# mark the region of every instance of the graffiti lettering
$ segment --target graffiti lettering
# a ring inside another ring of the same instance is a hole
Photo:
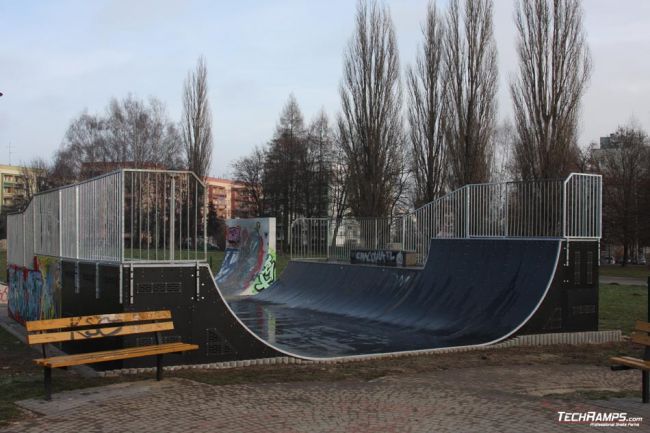
[[[276,255],[275,251],[271,251],[268,255],[261,273],[257,277],[254,284],[254,292],[258,293],[267,288],[275,281],[276,277]]]
[[[118,335],[122,332],[122,327],[111,327],[109,328],[99,328],[84,330],[78,330],[70,332],[70,340],[88,339],[106,337]]]
[[[352,250],[350,259],[353,264],[357,263],[364,264],[371,264],[387,266],[403,266],[407,265],[406,260],[407,256],[405,252],[392,250]]]

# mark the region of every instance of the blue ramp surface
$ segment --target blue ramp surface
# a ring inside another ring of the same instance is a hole
[[[329,358],[424,350],[438,348],[490,344],[506,338],[523,326],[539,307],[553,280],[560,250],[560,240],[494,239],[433,239],[427,262],[423,269],[407,269],[354,265],[291,261],[277,282],[258,295],[230,301],[229,305],[245,326],[271,346],[292,355],[305,358]]]

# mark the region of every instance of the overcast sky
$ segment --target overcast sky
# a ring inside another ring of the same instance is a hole
[[[322,107],[332,119],[339,109],[338,88],[341,76],[343,51],[353,31],[355,2],[351,0],[310,1],[306,0],[180,2],[176,1],[20,1],[0,0],[0,92],[5,94],[0,99],[0,163],[8,163],[11,144],[11,163],[27,162],[37,156],[50,157],[60,145],[69,122],[83,110],[102,113],[111,97],[123,97],[130,93],[143,98],[154,96],[165,102],[170,119],[180,119],[182,82],[200,54],[207,58],[214,139],[212,175],[229,175],[231,161],[271,138],[280,110],[293,91],[308,122]],[[583,146],[632,119],[650,131],[650,0],[588,0],[584,2],[588,39],[595,69],[583,103],[580,140]],[[500,87],[498,97],[500,119],[512,115],[507,83],[516,69],[512,0],[497,0],[495,6],[495,33],[499,54]],[[423,0],[387,1],[394,21],[403,65],[412,62],[421,36],[420,28],[427,2]],[[437,1],[443,9],[447,1]]]

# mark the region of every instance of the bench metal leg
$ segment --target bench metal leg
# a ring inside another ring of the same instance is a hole
[[[51,394],[52,392],[51,387],[52,369],[49,367],[44,367],[44,380],[45,396],[45,400],[50,401],[51,399]]]
[[[650,403],[650,382],[649,378],[650,372],[648,371],[642,371],[642,399],[643,403]]]
[[[163,355],[156,355],[156,380],[159,381],[162,379],[163,373],[163,365],[162,363]]]

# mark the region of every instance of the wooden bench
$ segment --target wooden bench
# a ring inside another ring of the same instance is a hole
[[[157,365],[156,380],[162,380],[162,358],[164,354],[179,353],[198,349],[197,345],[178,342],[162,344],[161,332],[174,330],[174,326],[170,311],[150,311],[73,317],[26,322],[28,345],[42,344],[43,357],[33,361],[44,368],[45,400],[51,400],[51,369],[56,368],[64,368],[72,366],[157,355]],[[111,350],[47,357],[46,344],[71,341],[86,341],[95,339],[146,333],[155,333],[155,340],[156,344]]]
[[[611,370],[618,370],[637,369],[641,371],[642,377],[642,399],[643,403],[650,403],[650,382],[649,378],[650,368],[650,323],[641,321],[636,321],[635,327],[631,337],[632,342],[646,347],[645,348],[643,359],[625,356],[620,356],[609,358],[612,365]]]

